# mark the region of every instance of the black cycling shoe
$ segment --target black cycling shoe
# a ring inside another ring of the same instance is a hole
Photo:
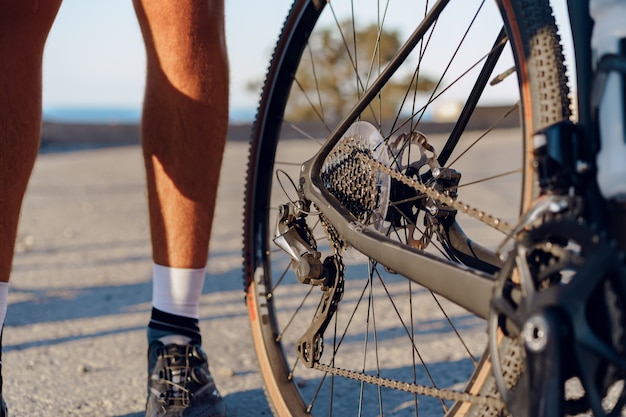
[[[151,344],[148,353],[148,395],[146,409],[146,417],[226,417],[225,406],[209,371],[207,357],[200,345],[189,343],[190,339],[182,336],[163,337],[160,341]]]

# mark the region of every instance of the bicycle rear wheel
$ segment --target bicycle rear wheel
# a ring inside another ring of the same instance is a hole
[[[245,284],[252,334],[267,394],[276,416],[337,415],[418,415],[500,415],[502,405],[486,399],[495,393],[488,355],[483,355],[487,341],[484,322],[344,245],[339,248],[331,227],[309,215],[310,239],[321,253],[341,252],[341,269],[345,278],[342,300],[324,335],[325,350],[319,362],[329,366],[322,371],[305,366],[294,348],[299,338],[309,329],[320,303],[320,289],[297,282],[288,256],[272,244],[279,206],[298,200],[297,183],[301,163],[309,159],[350,113],[356,117],[342,133],[344,142],[368,136],[359,146],[382,164],[422,182],[432,178],[435,164],[463,175],[455,190],[462,201],[513,223],[534,198],[531,152],[533,132],[570,116],[560,42],[548,2],[501,1],[496,4],[483,1],[377,1],[327,2],[296,0],[278,41],[264,87],[251,143],[245,203],[244,255]],[[387,176],[336,170],[331,162],[326,175],[346,184],[352,176],[345,200],[367,225],[400,242],[449,261],[463,260],[428,223],[429,207],[423,195],[410,192]],[[505,235],[459,213],[456,220],[486,248],[496,248]],[[514,379],[522,361],[515,346],[502,346],[508,369]],[[414,49],[400,62],[393,60],[413,32],[419,33]],[[398,67],[385,82],[375,81],[390,67]],[[499,266],[476,264],[469,266],[491,272]],[[334,154],[341,165],[350,159]]]

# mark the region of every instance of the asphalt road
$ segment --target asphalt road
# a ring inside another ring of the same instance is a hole
[[[143,166],[139,146],[128,146],[40,154],[26,197],[20,226],[3,343],[4,394],[12,416],[143,416],[146,388],[146,327],[151,307],[151,261],[146,212]],[[220,188],[207,277],[201,300],[201,327],[213,374],[225,399],[231,416],[270,416],[250,339],[242,288],[241,247],[243,181],[246,170],[247,143],[232,140],[227,147]],[[511,203],[506,197],[494,193],[487,195],[489,206]],[[483,165],[502,162],[482,161]],[[512,136],[505,130],[502,137]]]

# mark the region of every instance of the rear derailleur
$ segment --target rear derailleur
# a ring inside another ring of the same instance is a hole
[[[296,349],[300,358],[307,367],[312,367],[320,360],[323,350],[323,334],[336,310],[337,306],[343,295],[344,287],[344,279],[340,258],[336,255],[329,256],[322,260],[314,238],[306,222],[306,217],[309,211],[308,207],[304,202],[300,201],[294,204],[287,204],[280,206],[274,241],[277,245],[291,257],[292,267],[299,282],[306,285],[319,286],[322,292],[322,297],[314,318],[306,331],[296,344]]]

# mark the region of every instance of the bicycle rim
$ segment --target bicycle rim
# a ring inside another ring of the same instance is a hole
[[[388,166],[412,165],[417,170],[413,177],[428,178],[432,167],[416,162],[424,149],[399,140],[398,136],[420,130],[437,154],[440,165],[463,173],[457,195],[462,201],[514,224],[522,210],[533,200],[534,190],[530,157],[532,132],[570,117],[559,41],[549,6],[540,2],[464,2],[372,1],[335,2],[295,1],[285,24],[267,76],[252,137],[245,204],[244,253],[244,277],[252,333],[269,400],[277,416],[330,415],[459,415],[499,415],[499,407],[440,399],[381,386],[381,381],[400,380],[410,386],[471,393],[477,397],[495,395],[486,346],[485,322],[386,269],[379,262],[363,257],[348,247],[341,248],[346,279],[344,296],[324,335],[324,353],[319,361],[333,368],[352,370],[356,380],[305,367],[296,353],[295,343],[308,328],[320,301],[320,289],[298,283],[286,255],[272,244],[279,205],[295,200],[300,164],[312,156],[381,75],[409,35],[422,25],[426,27],[408,58],[354,118],[379,132],[368,144],[372,148],[394,144],[397,153],[389,158],[373,152],[373,157]],[[424,206],[405,201],[381,188],[395,186],[383,176],[367,186],[377,190],[366,224],[407,245],[425,245],[425,251],[449,260],[450,253],[424,225]],[[471,218],[456,217],[467,233],[491,250],[502,242],[504,235]],[[321,252],[332,253],[335,249],[322,222],[313,215],[307,220]],[[511,372],[521,363],[509,346]],[[499,75],[504,79],[493,86],[480,81],[487,75],[489,82]],[[431,21],[426,17],[441,6],[441,12]],[[492,213],[492,207],[506,208],[503,212]],[[485,64],[497,54],[497,64]],[[390,212],[401,212],[392,222]],[[507,36],[499,39],[503,25]],[[521,128],[516,127],[515,118],[521,119]]]

